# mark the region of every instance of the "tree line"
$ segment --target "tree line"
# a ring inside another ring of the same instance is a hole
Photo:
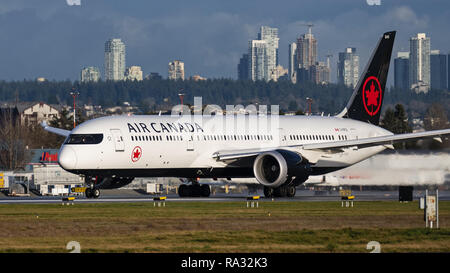
[[[138,107],[143,113],[156,112],[160,110],[167,110],[180,102],[179,94],[184,93],[184,103],[193,104],[194,96],[201,96],[203,104],[215,104],[221,106],[242,104],[279,105],[281,111],[285,112],[289,111],[308,110],[308,102],[306,98],[312,98],[311,109],[313,113],[337,114],[343,109],[354,90],[343,85],[332,84],[324,85],[317,85],[313,83],[294,84],[289,81],[268,82],[260,81],[221,79],[215,79],[202,81],[186,80],[149,79],[141,81],[103,81],[86,83],[66,81],[48,81],[40,82],[27,80],[6,82],[0,80],[0,101],[41,101],[49,104],[72,105],[73,99],[69,93],[74,90],[80,93],[77,99],[78,104],[99,105],[104,107],[121,106],[125,102]],[[399,103],[405,106],[405,110],[411,118],[424,117],[429,106],[436,101],[445,106],[450,105],[450,92],[445,90],[432,90],[426,94],[417,94],[410,91],[390,89],[384,93],[384,110]]]
[[[71,105],[72,99],[69,93],[75,89],[80,93],[78,105],[83,104],[109,106],[123,105],[125,101],[138,106],[144,114],[169,109],[179,102],[178,93],[185,93],[185,102],[192,103],[194,96],[202,96],[203,104],[217,104],[225,109],[225,105],[271,104],[280,104],[280,114],[290,111],[300,115],[309,110],[306,98],[313,98],[312,109],[313,114],[322,112],[333,114],[340,112],[351,96],[352,90],[344,86],[334,85],[321,86],[312,84],[300,85],[285,81],[275,82],[257,82],[221,79],[194,82],[196,81],[145,80],[141,82],[111,82],[83,83],[66,81],[58,82],[40,82],[32,81],[10,82],[0,82],[0,101],[42,101],[50,104]],[[433,90],[426,94],[417,94],[404,91],[392,90],[385,94],[384,111],[380,125],[390,131],[397,134],[412,132],[411,118],[422,117],[426,131],[450,128],[447,108],[450,104],[449,91]],[[29,159],[29,149],[42,148],[59,148],[65,138],[45,131],[40,125],[21,124],[18,110],[0,108],[0,170],[22,170]],[[396,144],[396,149],[441,149],[450,147],[450,140],[445,140],[441,143],[430,140]],[[59,118],[49,121],[51,126],[70,130],[73,126],[73,114],[63,109]],[[88,118],[77,110],[77,120],[79,124]]]

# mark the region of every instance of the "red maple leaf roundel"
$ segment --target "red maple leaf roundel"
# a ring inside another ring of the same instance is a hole
[[[140,158],[142,154],[142,150],[141,147],[137,146],[133,149],[131,156],[131,157],[132,162],[137,162]]]
[[[362,91],[362,97],[364,106],[367,113],[371,116],[373,116],[377,114],[381,107],[381,103],[382,93],[381,86],[377,77],[373,76],[369,76],[364,83]]]

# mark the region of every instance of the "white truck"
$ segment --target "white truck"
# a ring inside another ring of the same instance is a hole
[[[163,184],[153,183],[147,183],[146,188],[146,192],[149,194],[161,194],[163,191]]]

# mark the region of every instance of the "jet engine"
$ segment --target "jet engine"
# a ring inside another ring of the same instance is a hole
[[[275,151],[271,151],[259,154],[254,161],[253,168],[254,175],[258,182],[267,187],[275,188],[280,186],[287,182],[289,178],[308,175],[306,165],[303,161],[303,158],[298,154],[294,152],[283,150],[277,150]]]

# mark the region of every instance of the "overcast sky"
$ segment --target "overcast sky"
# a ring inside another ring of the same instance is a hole
[[[336,82],[336,70],[337,54],[347,47],[356,47],[360,57],[361,71],[382,32],[393,30],[398,30],[394,51],[394,55],[399,50],[409,50],[409,37],[424,31],[431,39],[431,47],[448,54],[450,47],[450,0],[381,0],[380,6],[369,6],[365,0],[188,0],[181,1],[167,0],[162,1],[140,0],[81,0],[81,6],[69,6],[66,0],[0,0],[0,80],[19,80],[40,77],[59,80],[78,80],[81,68],[88,66],[98,66],[103,73],[105,41],[110,38],[122,38],[126,46],[126,65],[141,65],[145,75],[156,71],[166,78],[168,61],[181,58],[185,63],[186,77],[197,74],[210,78],[237,78],[237,66],[239,59],[247,50],[249,39],[256,39],[260,25],[265,25],[279,28],[279,63],[287,68],[288,60],[288,44],[307,31],[306,23],[314,23],[313,32],[317,39],[319,61],[325,61],[327,54],[332,54],[332,81]]]

